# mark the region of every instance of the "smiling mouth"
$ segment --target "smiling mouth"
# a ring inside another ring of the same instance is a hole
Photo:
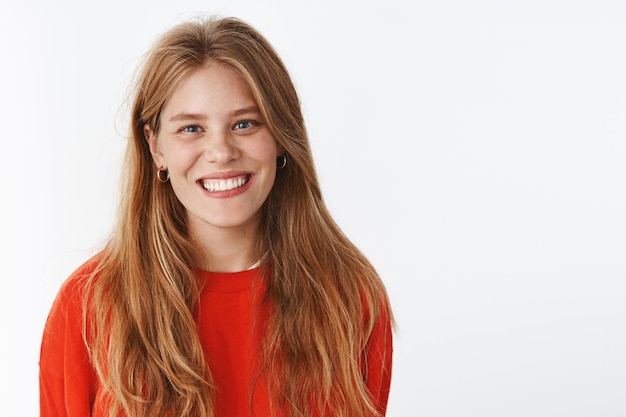
[[[211,192],[229,191],[243,186],[249,181],[251,175],[242,175],[242,176],[226,179],[205,179],[200,181],[201,185],[206,191]]]

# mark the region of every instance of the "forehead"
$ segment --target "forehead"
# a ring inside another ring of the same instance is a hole
[[[223,113],[230,113],[241,109],[255,107],[257,104],[250,86],[238,72],[230,66],[217,62],[211,62],[189,72],[178,84],[174,89],[163,110],[163,115],[167,117],[182,111],[190,113],[204,113],[217,116]]]

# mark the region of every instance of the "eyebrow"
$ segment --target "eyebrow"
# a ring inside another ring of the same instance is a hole
[[[183,112],[175,115],[170,118],[170,122],[189,121],[203,121],[209,118],[207,115],[202,113],[191,113]],[[231,116],[238,116],[246,114],[255,113],[260,114],[260,109],[256,104],[236,110],[231,113]]]
[[[233,117],[234,116],[239,116],[243,114],[255,113],[260,114],[260,110],[258,106],[255,104],[252,105],[232,112]]]
[[[208,119],[206,115],[201,113],[180,113],[175,115],[170,118],[170,122],[183,121],[195,121]]]

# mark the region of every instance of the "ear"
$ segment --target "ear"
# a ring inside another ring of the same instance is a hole
[[[143,128],[144,137],[149,147],[154,162],[156,166],[160,169],[167,169],[167,167],[163,153],[159,149],[157,136],[148,124],[145,124]]]

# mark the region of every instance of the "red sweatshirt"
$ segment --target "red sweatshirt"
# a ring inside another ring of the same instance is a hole
[[[195,317],[201,342],[218,390],[216,397],[216,417],[236,417],[269,416],[268,405],[269,394],[264,383],[254,383],[258,372],[262,332],[253,330],[258,319],[264,290],[264,284],[257,269],[234,273],[216,273],[198,270],[198,278],[205,283]],[[82,299],[85,289],[85,279],[92,271],[96,263],[93,259],[79,268],[62,286],[49,314],[42,339],[40,363],[40,417],[106,417],[105,405],[97,399],[102,386],[90,362],[82,335]],[[380,317],[368,344],[365,382],[380,411],[384,415],[386,408],[391,376],[392,338],[389,317]],[[249,393],[253,386],[252,397],[253,415],[250,410]]]

